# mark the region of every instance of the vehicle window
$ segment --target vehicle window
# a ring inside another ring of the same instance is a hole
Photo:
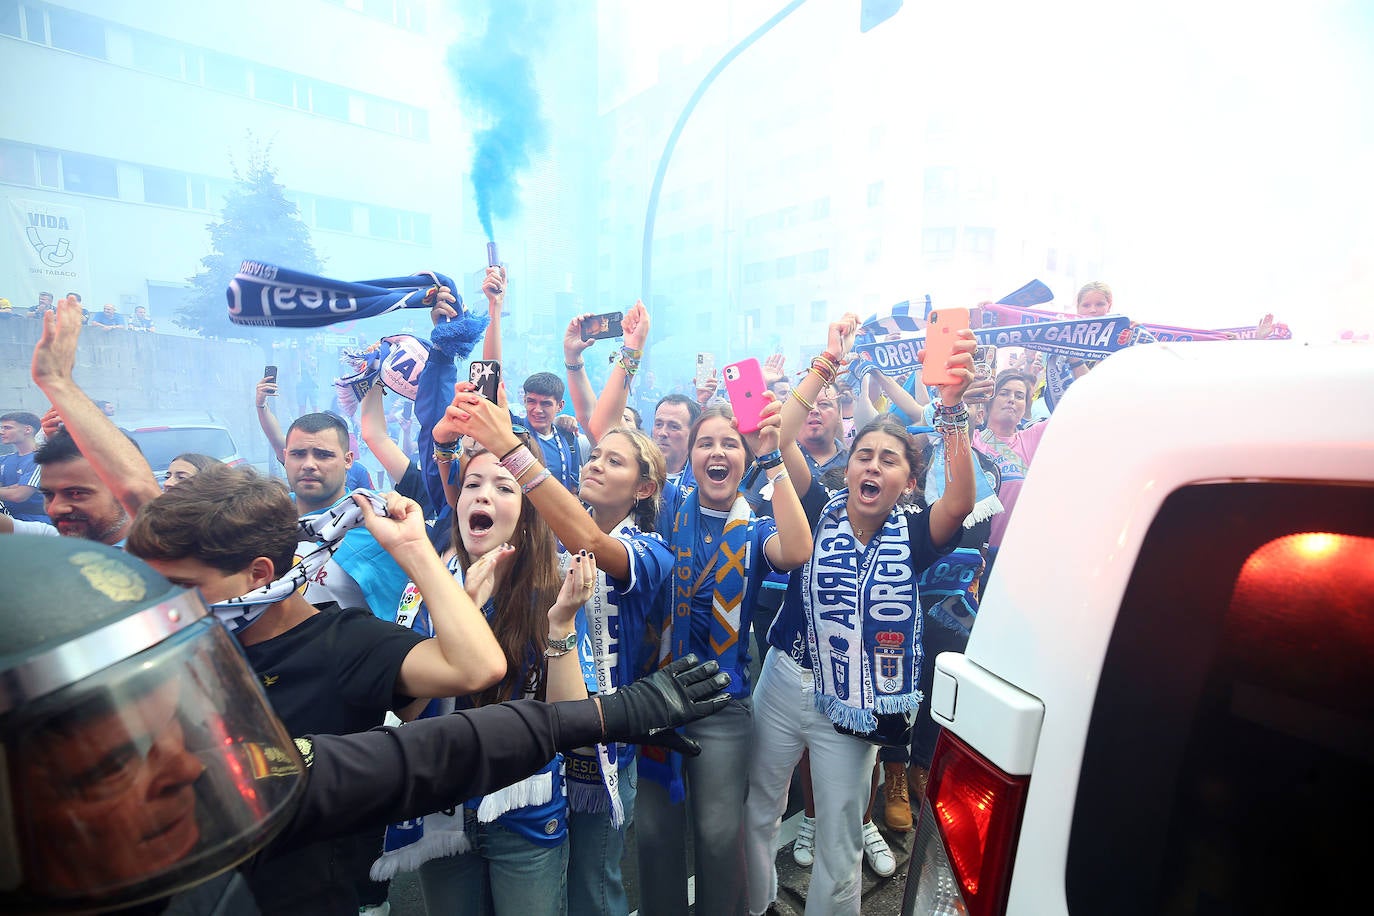
[[[1374,486],[1247,482],[1193,486],[1169,496],[1152,526],[1123,599],[1094,704],[1071,831],[1065,880],[1070,913],[1205,913],[1336,912],[1363,889],[1365,844],[1346,839],[1374,816],[1374,681]]]
[[[227,430],[213,427],[179,427],[167,429],[130,431],[133,437],[143,451],[145,457],[156,473],[163,473],[176,456],[187,452],[204,454],[222,460],[226,460],[235,456],[236,448]]]

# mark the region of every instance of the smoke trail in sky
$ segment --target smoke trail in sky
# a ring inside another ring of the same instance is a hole
[[[547,133],[532,67],[525,51],[537,48],[548,19],[534,14],[525,0],[491,0],[485,3],[485,30],[458,43],[449,50],[447,64],[455,79],[469,119],[485,126],[475,134],[472,176],[478,216],[488,239],[493,239],[493,219],[506,219],[519,210],[519,176],[530,166],[531,156],[545,145]],[[476,3],[462,3],[461,10],[475,12]],[[469,13],[469,22],[480,17]]]

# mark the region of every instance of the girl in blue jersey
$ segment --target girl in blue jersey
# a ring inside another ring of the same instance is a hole
[[[660,537],[653,533],[666,474],[664,458],[652,441],[638,429],[615,427],[598,442],[580,473],[580,502],[553,478],[532,487],[527,497],[570,553],[585,551],[594,557],[598,570],[595,590],[576,617],[577,652],[588,691],[607,693],[633,680],[640,666],[647,620],[672,568],[672,555]],[[633,815],[637,784],[633,745],[582,748],[568,755],[569,818],[571,853],[568,875],[568,911],[571,916],[623,916],[629,911],[620,868],[626,830]],[[458,412],[460,428],[494,453],[507,454],[521,447],[506,413],[460,384],[451,409]]]
[[[595,567],[590,557],[579,553],[560,583],[553,534],[521,490],[533,477],[548,474],[531,458],[528,466],[476,447],[466,450],[456,479],[459,485],[452,515],[452,545],[445,557],[456,578],[471,573],[466,586],[485,613],[506,658],[507,675],[500,683],[478,694],[430,703],[423,714],[431,715],[528,696],[551,701],[584,698],[588,694],[574,653],[550,647],[550,640],[572,632],[574,616],[595,588]],[[385,852],[372,869],[374,880],[417,867],[429,912],[515,916],[562,912],[568,855],[567,812],[561,755],[536,775],[467,803],[461,808],[389,827]],[[428,626],[422,595],[408,587],[398,612],[398,622],[421,628]],[[456,419],[447,416],[434,426],[437,441],[457,440]],[[528,439],[519,442],[528,456]]]
[[[687,912],[686,807],[691,805],[697,912],[731,916],[745,911],[742,815],[752,743],[748,642],[750,617],[761,582],[770,571],[793,569],[810,555],[810,536],[800,504],[783,467],[779,446],[780,406],[769,393],[760,430],[742,437],[728,407],[704,410],[693,425],[688,444],[688,458],[696,483],[671,494],[660,514],[660,528],[674,554],[672,581],[663,598],[656,618],[660,663],[692,653],[715,660],[731,676],[731,703],[704,728],[688,727],[684,735],[700,746],[700,755],[687,758],[648,747],[640,750],[637,836],[643,911],[652,913]],[[769,478],[774,518],[756,518],[739,489],[753,454],[760,455],[755,468]],[[797,453],[795,439],[787,439],[783,450]]]

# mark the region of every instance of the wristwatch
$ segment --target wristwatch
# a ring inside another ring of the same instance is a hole
[[[561,653],[565,653],[577,647],[578,639],[577,634],[575,630],[562,639],[555,639],[550,637],[548,641],[548,650]]]

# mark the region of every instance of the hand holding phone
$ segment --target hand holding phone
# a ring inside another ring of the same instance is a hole
[[[759,362],[754,357],[724,366],[723,374],[727,395],[736,418],[737,428],[743,434],[750,434],[759,430],[762,410],[768,402],[766,395],[767,389]]]
[[[715,374],[714,354],[707,352],[698,352],[696,359],[696,371],[694,379],[696,389],[703,389],[708,387]]]
[[[492,360],[475,360],[470,363],[469,372],[469,380],[476,388],[478,393],[493,403],[497,403],[501,371],[500,361]]]
[[[947,308],[930,312],[926,335],[926,345],[922,362],[921,382],[928,386],[954,385],[962,381],[948,370],[947,365],[953,354],[955,344],[960,338],[958,331],[969,328],[970,314],[968,308]]]
[[[624,316],[622,312],[614,312],[589,316],[581,321],[581,337],[583,341],[623,337],[622,321]]]

